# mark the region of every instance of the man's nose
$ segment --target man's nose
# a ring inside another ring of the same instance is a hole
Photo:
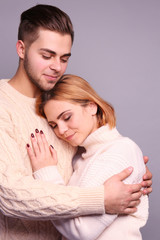
[[[58,72],[61,70],[61,63],[60,59],[56,58],[54,58],[51,63],[50,65],[50,69],[54,70]]]

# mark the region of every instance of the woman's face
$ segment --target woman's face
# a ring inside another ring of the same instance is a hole
[[[46,104],[44,108],[44,111],[48,121],[49,125],[51,125],[56,135],[60,138],[74,146],[82,145],[81,144],[87,137],[89,135],[94,131],[97,129],[97,115],[96,117],[97,109],[97,105],[94,103],[90,103],[86,106],[85,107],[80,105],[80,104],[57,100],[49,100]]]

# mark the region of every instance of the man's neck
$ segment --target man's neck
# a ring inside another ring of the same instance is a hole
[[[26,77],[23,73],[18,70],[12,79],[8,81],[9,84],[19,92],[24,95],[31,98],[35,98],[40,94],[40,90],[28,79]]]

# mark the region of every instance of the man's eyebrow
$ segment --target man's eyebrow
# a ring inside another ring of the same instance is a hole
[[[57,116],[57,119],[60,119],[63,114],[69,111],[71,111],[69,110],[71,109],[67,110],[61,113]],[[48,121],[49,124],[53,124],[55,122],[51,121]]]
[[[41,48],[40,51],[44,51],[50,53],[54,55],[56,55],[56,52],[52,50],[45,48]],[[62,57],[66,57],[64,56],[70,57],[71,55],[71,53],[67,53],[61,56]]]

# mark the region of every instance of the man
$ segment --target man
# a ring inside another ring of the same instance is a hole
[[[132,173],[132,167],[106,181],[103,186],[97,188],[83,189],[75,187],[58,186],[38,180],[34,180],[32,176],[32,171],[25,147],[29,140],[29,134],[36,129],[43,129],[48,140],[55,148],[58,154],[58,168],[66,183],[71,176],[72,170],[71,163],[75,150],[63,142],[56,138],[53,132],[45,120],[36,115],[35,106],[35,101],[41,90],[48,90],[52,88],[66,70],[71,51],[74,35],[72,24],[68,16],[58,8],[46,5],[38,5],[22,13],[21,18],[18,35],[17,50],[19,57],[19,65],[16,73],[11,80],[0,80],[0,136],[0,200],[0,235],[1,240],[12,239],[28,239],[41,240],[59,239],[59,235],[52,225],[48,220],[53,219],[74,217],[80,215],[101,214],[105,212],[110,213],[132,213],[136,211],[136,206],[140,200],[141,192],[140,190],[142,185],[151,185],[151,173],[149,172],[145,177],[149,178],[149,181],[134,185],[126,185],[121,181]],[[150,192],[152,188],[149,188],[146,193]]]

